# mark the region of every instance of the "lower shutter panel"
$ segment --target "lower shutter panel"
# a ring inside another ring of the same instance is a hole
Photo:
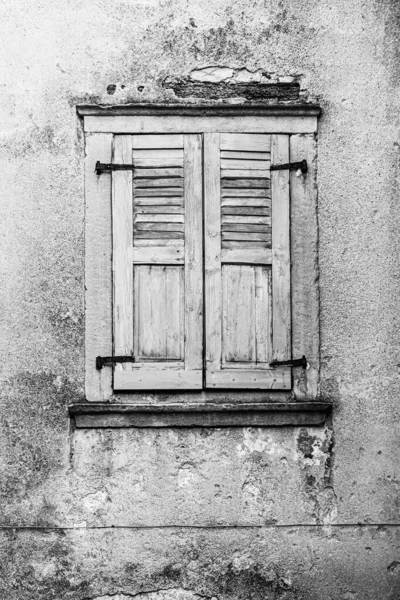
[[[206,386],[212,388],[291,389],[291,372],[288,368],[276,369],[269,366],[271,361],[290,357],[290,259],[289,236],[289,171],[270,171],[271,159],[277,164],[289,162],[288,136],[279,135],[210,133],[204,136],[205,234]]]
[[[118,364],[114,368],[114,390],[163,389],[198,389],[202,387],[202,189],[201,135],[151,135],[115,136],[114,162],[134,164],[134,172],[118,171],[113,173],[114,350],[115,355],[131,355],[135,362]]]

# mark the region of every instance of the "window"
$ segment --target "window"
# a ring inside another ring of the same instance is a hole
[[[88,400],[108,399],[113,393],[143,390],[242,390],[291,391],[300,399],[316,399],[318,380],[318,321],[316,196],[314,175],[316,118],[317,108],[289,107],[248,109],[241,107],[207,109],[207,116],[199,109],[176,109],[136,108],[104,111],[85,107],[79,110],[85,119],[86,151],[86,385]],[[288,169],[271,170],[271,165],[276,166],[306,159],[310,172],[300,175]],[[283,361],[306,355],[309,369],[270,365],[274,361]],[[132,357],[132,362],[116,362],[96,370],[97,356]],[[94,173],[96,161],[117,165],[111,172]],[[134,165],[130,170],[117,166]]]

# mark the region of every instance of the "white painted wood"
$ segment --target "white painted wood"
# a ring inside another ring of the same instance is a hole
[[[247,216],[252,216],[253,218],[265,216],[270,216],[270,206],[264,207],[248,207],[244,206],[238,207],[227,206],[221,208],[222,215],[240,215],[244,217]]]
[[[137,247],[133,247],[133,264],[184,264],[184,246],[178,246],[159,246]]]
[[[271,273],[272,251],[267,246],[271,244],[271,211],[269,199],[256,196],[262,206],[240,205],[245,196],[233,197],[237,201],[233,207],[226,203],[221,207],[220,189],[215,185],[217,192],[206,195],[206,241],[210,239],[207,230],[207,202],[212,205],[208,210],[213,215],[210,219],[214,228],[219,216],[218,245],[209,260],[215,262],[217,256],[217,276],[222,272],[222,291],[219,283],[218,301],[214,303],[214,320],[221,319],[218,310],[222,313],[222,322],[219,347],[220,353],[211,365],[206,347],[207,364],[206,379],[208,387],[251,389],[289,389],[291,384],[290,369],[272,370],[268,366],[272,355],[271,312]],[[269,149],[271,136],[254,136],[250,135],[225,136],[224,142],[228,146],[236,145],[236,151],[243,151],[243,144],[252,149],[260,144]],[[252,183],[250,169],[237,174],[243,176],[235,180],[235,187],[227,189],[240,190]],[[221,169],[215,153],[211,162],[221,179],[225,174],[225,169]],[[263,180],[255,178],[257,192],[266,195],[267,188],[262,189]],[[210,303],[207,296],[211,287],[206,284],[206,312]],[[214,344],[207,332],[206,345]],[[207,165],[207,137],[205,136],[205,159]],[[222,189],[226,191],[225,185],[230,179],[222,179]],[[205,167],[205,183],[207,191],[207,167]],[[206,282],[208,262],[206,249]],[[215,285],[210,290],[215,297]],[[270,173],[267,168],[264,173],[269,177]],[[221,133],[220,140],[224,138]],[[231,370],[230,365],[235,365]]]
[[[114,375],[114,389],[117,391],[142,390],[153,390],[155,391],[188,389],[192,390],[201,389],[203,384],[203,373],[201,369],[182,370],[169,368],[164,371],[161,365],[154,369],[139,369],[135,372],[117,371]]]
[[[148,170],[154,172],[152,177],[137,178],[138,168],[134,172],[134,244],[136,248],[140,239],[159,239],[159,248],[163,246],[163,239],[176,239],[184,235],[184,209],[183,205],[184,185],[184,178],[166,178],[163,169],[159,169],[156,176],[153,168]],[[132,154],[135,167],[162,167],[168,169],[178,166],[183,167],[184,157],[183,136],[155,135],[135,136],[133,138],[133,147]],[[160,264],[160,250],[157,255],[152,257]],[[170,263],[171,254],[165,257],[166,264]],[[175,232],[183,235],[174,236]],[[139,260],[143,259],[142,253]],[[150,264],[155,264],[153,259]],[[140,172],[146,174],[146,170]]]
[[[132,364],[132,370],[138,370],[143,369],[157,371],[163,370],[164,368],[169,370],[173,369],[177,370],[184,369],[184,361],[174,360],[162,362],[153,362],[150,360],[145,360],[141,361],[138,361]]]
[[[140,296],[139,283],[140,285],[139,269],[135,267],[133,270],[134,282],[134,288],[133,292],[134,296],[133,315],[133,340],[135,362],[138,358],[139,354],[139,326],[141,310],[140,301]],[[132,371],[135,371],[134,365],[132,365]],[[114,387],[115,385],[115,376],[114,378]]]
[[[152,188],[157,187],[183,187],[183,177],[179,178],[180,177],[168,178],[153,178],[149,179],[143,178],[138,179],[136,176],[133,182],[133,188],[144,188],[148,187]]]
[[[159,134],[194,133],[229,132],[266,133],[283,133],[287,134],[300,133],[315,133],[317,129],[317,116],[244,116],[239,118],[235,117],[203,116],[199,117],[183,116],[138,116],[84,116],[84,127],[86,132],[137,134],[145,134],[157,132]]]
[[[273,301],[273,360],[288,360],[291,356],[291,341],[290,284],[290,240],[289,236],[290,226],[289,170],[285,170],[271,171],[272,207],[272,279]],[[273,164],[280,164],[289,162],[289,137],[282,135],[273,135],[271,142],[271,152]]]
[[[148,147],[152,150],[133,150],[137,162],[142,163],[157,160],[158,165],[162,160],[166,165],[180,161],[184,167],[184,179],[178,181],[179,186],[170,187],[178,180],[161,177],[163,185],[154,185],[158,172],[150,178],[136,179],[131,191],[131,206],[133,189],[134,219],[130,229],[134,231],[135,247],[130,250],[131,269],[135,263],[134,288],[134,350],[137,363],[131,364],[130,374],[125,377],[121,389],[118,378],[114,376],[114,388],[126,390],[147,389],[198,389],[202,384],[202,201],[202,191],[201,136],[196,135],[183,136],[143,136],[139,140],[134,136],[135,148]],[[166,144],[185,146],[181,151],[160,152]],[[158,149],[150,148],[158,143]],[[157,154],[157,159],[148,158]]]
[[[236,151],[228,150],[226,151],[221,151],[220,155],[221,157],[221,165],[222,163],[222,159],[236,159],[257,160],[266,160],[270,161],[270,152],[263,152],[241,151]]]
[[[183,356],[183,341],[184,335],[181,316],[184,310],[183,301],[183,267],[165,266],[153,266],[143,265],[135,268],[135,288],[137,309],[135,313],[135,336],[137,336],[137,360],[149,359],[161,361],[166,360],[181,360]]]
[[[278,369],[267,369],[263,370],[251,369],[247,371],[243,369],[225,369],[216,371],[208,370],[206,373],[206,385],[208,388],[247,389],[289,390],[291,387],[291,377],[290,370]]]
[[[260,357],[257,353],[257,359],[260,359],[258,364],[251,360],[246,364],[253,365],[253,370],[264,373],[264,371],[272,371],[273,377],[268,379],[272,384],[267,384],[267,377],[264,378],[264,383],[258,381],[253,384],[251,380],[251,376],[252,369],[248,370],[242,367],[236,369],[237,363],[231,363],[235,364],[235,368],[229,369],[222,369],[218,375],[214,376],[210,379],[208,372],[207,377],[207,381],[212,381],[212,387],[227,387],[232,389],[236,387],[244,389],[247,387],[250,389],[290,389],[291,382],[290,369],[273,370],[265,368],[271,358],[278,359],[284,359],[290,356],[290,304],[289,307],[289,318],[286,318],[286,343],[286,356],[278,356],[275,351],[273,357],[268,355],[271,349],[271,344],[267,344],[263,347],[262,342],[265,336],[271,335],[271,326],[267,324],[272,312],[267,310],[268,304],[264,301],[265,290],[269,285],[268,291],[271,288],[270,282],[265,283],[269,276],[270,271],[267,266],[272,262],[275,264],[275,273],[278,269],[277,264],[283,265],[283,273],[286,275],[286,281],[284,276],[280,284],[275,281],[272,288],[282,296],[290,299],[290,257],[289,236],[289,191],[283,205],[287,215],[287,222],[286,255],[285,254],[285,242],[281,245],[282,239],[282,232],[284,228],[282,224],[285,221],[286,217],[281,215],[277,217],[278,204],[276,200],[275,190],[279,189],[281,195],[284,195],[282,191],[282,181],[277,186],[277,181],[279,181],[279,175],[289,175],[283,171],[272,172],[271,181],[267,179],[253,178],[248,176],[248,171],[255,171],[252,169],[245,169],[246,173],[246,177],[224,179],[222,182],[222,195],[220,189],[218,189],[219,206],[217,211],[221,211],[221,204],[224,209],[230,206],[233,208],[269,208],[259,200],[269,202],[268,198],[272,192],[273,197],[272,206],[272,219],[273,223],[272,242],[273,247],[272,251],[265,247],[266,243],[265,240],[255,239],[254,237],[244,240],[237,241],[236,239],[223,241],[223,250],[221,252],[221,236],[219,233],[219,264],[221,270],[221,262],[225,265],[237,265],[238,267],[244,265],[253,266],[255,275],[255,303],[256,309],[255,313],[256,331],[256,335],[265,328],[262,334],[256,340],[256,346],[260,351]],[[177,179],[179,183],[175,183],[174,187],[182,190],[183,180],[175,176],[169,180],[164,176],[165,183],[158,185],[159,190],[154,193],[158,195],[140,196],[135,199],[139,202],[136,207],[142,211],[138,212],[135,208],[135,219],[136,225],[159,224],[174,225],[174,223],[182,224],[183,196],[179,196],[163,194],[165,188],[171,191],[170,182]],[[183,249],[184,247],[183,232],[165,231],[166,236],[162,240],[162,245],[160,245],[160,240],[155,238],[149,239],[138,237],[134,242],[138,244],[138,248],[127,250],[126,255],[127,261],[129,258],[131,271],[133,270],[132,257],[136,264],[145,266],[149,264],[166,265],[171,265],[172,269],[179,268],[183,271],[178,265],[183,265]],[[140,173],[143,173],[143,179],[139,179],[135,180],[135,190],[141,190],[145,193],[152,189],[148,187],[152,177],[160,177],[167,172],[168,166],[164,168],[156,169],[142,169],[140,166]],[[271,155],[273,163],[285,162],[289,162],[289,152],[286,157],[281,151],[281,141],[284,137],[288,143],[288,137],[284,135],[272,135],[272,144]],[[183,370],[180,364],[182,361],[175,360],[173,368],[168,362],[160,363],[160,371],[174,370],[179,373]],[[239,385],[233,382],[233,375],[228,372],[238,370],[244,372],[243,378],[248,380]],[[152,210],[147,214],[146,212],[147,208],[146,202],[148,202],[148,208],[155,209],[159,206],[164,208],[164,210],[174,209],[182,212],[175,212],[174,210],[170,213],[158,213]],[[105,162],[110,162],[110,157],[106,157],[107,151],[102,158],[100,151],[96,149],[96,154],[94,163],[98,160]],[[279,322],[276,329],[276,310],[274,308],[274,316],[273,331],[274,339],[273,344],[275,345],[278,338],[275,330],[279,331]],[[149,157],[149,160],[155,160],[154,155],[150,158],[150,154],[146,154],[147,150],[141,155],[142,150],[139,149],[137,158],[145,160]],[[116,172],[110,177],[95,177],[103,182],[112,178],[115,182],[117,173],[125,174],[130,172]],[[261,226],[267,224],[263,221],[259,222],[249,220],[242,225],[256,226],[259,225]],[[197,388],[198,383],[192,383],[188,389],[199,389],[201,386],[201,365],[200,368],[195,370],[199,372],[200,383]],[[235,226],[241,223],[235,220],[223,221],[223,227],[230,225]],[[257,234],[257,231],[246,232],[242,231],[229,232],[225,229],[224,234],[232,233],[236,235],[243,233]],[[96,376],[104,377],[108,376],[110,369],[104,369]],[[136,387],[136,382],[131,385],[125,384],[129,386],[124,388],[125,391],[129,389],[147,389],[140,387]],[[179,287],[172,275],[170,281],[176,289],[183,289],[183,286]],[[172,346],[170,352],[175,355],[178,353],[176,349],[175,338]],[[157,234],[158,231],[153,230],[137,232],[140,234],[144,233]],[[169,388],[167,383],[164,387],[161,383],[158,389],[177,389],[173,387]],[[236,152],[242,154],[248,154],[242,150],[238,149],[231,152],[232,154]],[[141,256],[135,253],[136,249],[140,252],[144,250],[146,254]],[[154,380],[154,368],[148,364],[147,371],[153,370],[153,382]],[[156,156],[157,160],[166,157],[159,153]],[[290,160],[301,160],[302,156],[294,158],[290,155]],[[130,372],[122,374],[125,379],[130,377]],[[294,183],[304,183],[304,177],[299,181],[294,179]],[[164,219],[169,216],[178,216],[178,219]],[[171,235],[179,234],[180,239],[174,239]],[[281,315],[278,321],[285,322],[285,317]],[[225,158],[229,160],[226,154],[230,154],[228,150],[224,150]],[[282,130],[274,130],[285,133],[290,133],[290,131],[280,129]],[[180,175],[183,174],[183,169],[177,166]],[[146,182],[142,189],[139,186],[141,181]],[[301,144],[298,144],[298,155],[302,149]],[[89,168],[93,169],[93,165],[88,166],[88,181],[89,179]],[[217,134],[210,133],[205,135],[211,137]],[[164,135],[152,136],[165,139]],[[253,160],[262,160],[263,156],[255,158]],[[257,297],[257,290],[260,290],[261,296]],[[168,248],[168,252],[163,255],[163,250]],[[115,375],[121,374],[118,367]],[[270,298],[270,292],[267,291],[266,297]],[[225,175],[225,169],[218,175]],[[226,169],[232,172],[240,169]],[[231,157],[237,159],[243,158],[240,156]],[[94,138],[100,138],[101,136],[88,136]],[[219,232],[221,228],[221,218],[219,224]],[[250,255],[252,251],[254,255],[252,260]],[[169,303],[172,311],[172,304],[176,303],[174,299],[174,303]],[[177,151],[176,158],[181,158]],[[150,145],[149,152],[151,153],[153,150]],[[149,259],[149,263],[145,262],[147,256]],[[127,364],[125,366],[132,368],[132,365]],[[282,380],[283,377],[283,381],[277,384],[277,380]],[[159,205],[154,202],[161,200]],[[162,218],[152,218],[159,215]],[[275,223],[279,225],[274,230]],[[173,317],[179,316],[179,311]],[[258,129],[251,129],[252,133]],[[150,136],[136,136],[143,138]],[[258,203],[254,204],[249,204],[253,201]],[[179,259],[175,255],[176,249]],[[177,144],[176,140],[170,143]],[[220,157],[218,152],[218,161],[220,161]],[[269,132],[274,132],[273,127]],[[154,249],[153,253],[147,252]],[[269,328],[269,333],[264,331]],[[175,146],[171,146],[174,152]],[[135,371],[139,371],[135,365]],[[158,150],[162,150],[163,148],[158,147]],[[252,187],[241,187],[246,185]],[[254,218],[260,216],[255,214]],[[193,124],[193,117],[190,122]],[[244,162],[247,162],[244,155]],[[237,213],[232,214],[233,218]],[[225,218],[231,215],[224,215]],[[110,141],[110,136],[106,136]],[[145,172],[148,177],[144,177]],[[210,370],[210,372],[215,373],[215,371]],[[254,151],[256,153],[260,154],[260,152]],[[227,203],[233,201],[233,204]],[[253,151],[250,149],[249,154]],[[104,354],[110,353],[105,351]],[[126,138],[130,136],[122,136]],[[156,147],[153,151],[157,151]],[[251,118],[252,122],[255,119]],[[129,173],[132,177],[132,172]],[[254,193],[254,198],[251,197]],[[220,360],[219,365],[222,365]],[[114,116],[112,118],[114,123]],[[107,184],[103,186],[106,188]],[[193,128],[191,131],[195,131]],[[272,189],[270,192],[270,186]],[[175,171],[173,174],[176,175]],[[289,279],[287,276],[289,274]],[[281,385],[284,387],[279,387]]]
[[[143,213],[145,214],[135,214],[134,221],[135,223],[144,222],[148,222],[175,223],[184,223],[184,214],[149,214]]]
[[[180,195],[179,206],[156,205],[146,206],[145,202],[151,201],[158,196],[140,196],[151,191],[159,196],[170,188],[142,189],[135,187],[134,201],[135,205],[135,247],[133,251],[133,261],[141,266],[135,267],[135,355],[139,362],[133,365],[129,376],[122,380],[114,379],[117,389],[199,389],[202,385],[202,308],[203,304],[202,275],[202,143],[200,134],[184,136],[184,188],[175,188],[175,193]],[[172,209],[182,214],[159,212]],[[163,145],[163,137],[159,136],[159,145]],[[174,198],[166,196],[169,202],[174,202]],[[184,195],[184,215],[182,209]]]
[[[184,135],[185,195],[185,369],[188,371],[202,369],[203,337],[203,277],[202,240],[203,232],[202,227],[203,213],[202,208],[203,194],[202,183],[203,179],[202,164],[202,136],[198,134]]]
[[[137,149],[133,148],[132,155],[134,160],[134,164],[138,164],[136,162],[137,159],[156,159],[160,158],[169,159],[173,159],[178,158],[183,159],[183,146],[180,148],[155,148]],[[134,137],[137,138],[137,136]]]
[[[185,270],[184,266],[179,269],[179,282],[180,296],[179,303],[182,308],[179,312],[179,330],[181,334],[178,341],[179,345],[179,354],[184,360],[184,364],[182,368],[186,368],[188,365],[188,360],[186,338],[185,332],[186,322],[186,310],[185,306],[186,300],[186,289]],[[175,310],[175,305],[170,305],[168,309],[169,311],[174,312]],[[202,321],[201,326],[200,333],[202,336]],[[200,355],[201,353],[201,340],[200,342]],[[202,363],[199,361],[200,367]]]
[[[113,289],[114,355],[133,355],[133,272],[132,257],[133,235],[132,178],[132,171],[113,171],[112,176],[113,254]],[[123,135],[114,137],[113,162],[119,164],[131,164],[132,144],[132,136]],[[122,363],[114,366],[114,371],[120,370],[131,371],[131,363]]]
[[[221,177],[230,178],[264,178],[269,179],[269,169],[251,169],[247,167],[235,169],[227,169],[225,168],[221,170]]]
[[[220,146],[222,151],[230,150],[245,151],[266,152],[270,151],[270,135],[259,135],[255,134],[247,135],[231,133],[221,133],[221,139]]]
[[[256,358],[258,363],[269,363],[272,359],[272,300],[271,277],[271,268],[257,267],[254,269],[255,281],[255,326],[256,348]]]
[[[230,215],[232,214],[225,215],[223,214],[221,218],[222,224],[239,224],[237,223],[246,224],[261,224],[271,226],[271,220],[270,216],[247,216],[242,214],[238,214]]]
[[[266,248],[245,248],[241,247],[239,248],[234,248],[230,249],[222,248],[221,253],[221,263],[255,264],[270,265],[272,262],[272,254],[270,249]]]
[[[236,223],[222,223],[222,233],[231,232],[235,232],[246,233],[244,232],[253,233],[260,233],[271,234],[271,227],[267,225],[261,224],[256,224],[248,223],[250,224]]]
[[[132,140],[133,153],[138,149],[154,149],[159,152],[160,149],[175,148],[183,148],[183,135],[158,135],[152,133],[158,128],[152,128],[150,135],[135,135]],[[140,130],[138,133],[142,133]]]
[[[141,222],[134,224],[134,232],[147,231],[155,231],[164,233],[169,231],[174,232],[184,232],[184,223],[151,223],[146,222],[146,223]]]
[[[224,189],[224,187],[221,191],[221,195],[222,199],[221,201],[222,205],[235,205],[235,201],[239,206],[242,198],[242,205],[256,206],[265,204],[269,204],[266,201],[271,198],[270,191],[259,189]],[[237,200],[233,201],[234,198],[238,198]]]
[[[158,188],[135,188],[135,198],[154,197],[170,197],[168,196],[177,197],[183,197],[183,189],[176,187],[162,187]]]
[[[184,233],[181,231],[164,231],[166,230],[158,231],[151,231],[147,230],[143,231],[138,231],[136,230],[134,234],[135,240],[135,246],[140,245],[139,240],[142,239],[154,240],[158,240],[157,246],[165,243],[160,241],[169,239],[174,240],[184,239]]]
[[[162,204],[164,205],[152,204],[150,205],[143,202],[135,202],[134,211],[134,215],[146,214],[163,215],[161,214],[168,215],[168,214],[182,215],[184,214],[183,203],[183,199],[180,204],[174,205]],[[144,200],[142,199],[136,199],[139,200]]]
[[[112,134],[95,134],[86,137],[85,150],[85,389],[86,399],[91,402],[99,402],[108,400],[112,393],[112,369],[95,370],[95,360],[98,355],[108,356],[112,354],[112,281],[111,268],[112,246],[111,213],[111,177],[95,174],[94,166],[97,160],[106,163],[111,163],[112,141]]]
[[[245,241],[243,242],[250,241],[265,241],[269,237],[267,233],[263,233],[255,232],[257,233],[237,232],[228,232],[222,231],[221,238],[222,236],[222,241]]]
[[[226,362],[250,362],[256,360],[255,308],[255,286],[254,267],[249,265],[224,265],[222,272],[222,280],[223,300],[222,304],[223,320],[223,338],[222,359]]]
[[[254,189],[261,188],[264,190],[270,189],[270,179],[262,178],[264,179],[252,179],[240,178],[238,179],[234,178],[228,179],[222,179],[221,184],[221,188],[224,189],[234,188],[239,189],[245,189],[250,192]]]
[[[317,256],[318,243],[317,198],[317,180],[316,141],[313,135],[296,135],[290,137],[290,161],[307,160],[308,170],[307,175],[299,177],[293,171],[290,176],[291,208],[291,260],[292,264],[291,277],[292,329],[292,354],[294,358],[306,355],[310,367],[305,370],[298,368],[293,368],[293,390],[297,398],[303,401],[314,400],[318,397],[320,360],[319,319],[319,291],[318,286],[319,276]]]
[[[135,252],[135,248],[152,247],[158,247],[161,245],[164,249],[170,246],[184,248],[184,241],[183,237],[180,239],[167,239],[163,238],[162,240],[158,239],[135,239],[135,246],[132,252]]]
[[[221,168],[224,170],[239,170],[243,169],[254,170],[269,170],[270,166],[270,160],[261,160],[239,159],[234,159],[226,158],[221,160]]]
[[[270,208],[270,204],[268,198],[260,198],[226,197],[222,197],[221,200],[221,207],[223,211],[225,207],[257,207]]]
[[[222,348],[222,293],[221,270],[221,221],[220,198],[220,137],[218,133],[205,133],[204,138],[204,204],[205,218],[204,222],[205,232],[205,279],[206,341],[206,371],[220,369]]]
[[[149,168],[135,167],[134,174],[135,172],[135,178],[138,178],[138,181],[144,180],[151,177],[161,177],[159,178],[168,177],[183,177],[183,167],[171,167],[153,168]]]
[[[270,250],[271,244],[271,236],[268,236],[270,240],[265,240],[261,242],[259,241],[252,241],[248,240],[240,241],[224,241],[222,244],[222,249],[228,249],[226,250],[235,249],[245,249],[243,250],[252,249],[250,250],[257,249],[261,249],[261,248]]]
[[[150,167],[154,169],[162,168],[179,167],[183,166],[183,157],[175,157],[171,156],[166,158],[158,157],[160,158],[135,158],[133,162],[134,166],[143,168],[146,167]]]
[[[135,197],[134,206],[135,212],[143,212],[146,208],[148,212],[166,212],[170,211],[171,213],[175,212],[178,213],[183,206],[183,197],[153,197],[139,198]]]
[[[224,361],[222,362],[223,369],[235,370],[239,369],[247,371],[252,370],[265,370],[269,363],[259,363],[251,361],[243,362],[230,362],[228,363]]]

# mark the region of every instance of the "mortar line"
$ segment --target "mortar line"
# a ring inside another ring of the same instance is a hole
[[[288,524],[242,525],[115,525],[93,526],[86,526],[82,525],[76,526],[46,526],[24,525],[0,525],[0,530],[52,530],[56,531],[73,530],[78,530],[82,529],[87,530],[124,529],[139,530],[162,529],[208,529],[212,530],[225,529],[273,529],[296,528],[343,528],[356,527],[360,528],[375,527],[400,527],[400,523],[342,523],[320,524],[314,524],[295,523]]]

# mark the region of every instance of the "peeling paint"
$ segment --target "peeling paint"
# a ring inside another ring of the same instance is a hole
[[[331,429],[326,429],[322,432],[312,431],[305,429],[301,429],[298,435],[297,440],[298,460],[304,472],[305,495],[314,505],[314,514],[318,523],[322,523],[326,525],[332,524],[337,519],[337,497],[333,488],[333,480],[332,473],[334,441],[333,433]]]

